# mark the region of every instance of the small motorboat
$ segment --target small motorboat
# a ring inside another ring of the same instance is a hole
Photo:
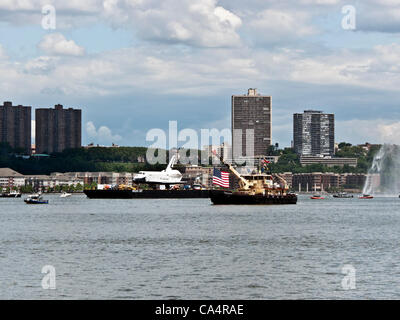
[[[23,201],[27,204],[48,204],[48,200],[45,200],[43,199],[41,194],[33,194],[31,195],[30,195]]]
[[[370,195],[366,194],[363,194],[363,195],[358,198],[361,199],[373,199],[374,197]]]
[[[61,192],[63,193],[59,196],[62,198],[66,198],[72,196],[72,194],[65,192]]]
[[[21,197],[21,193],[15,190],[12,190],[8,193],[4,193],[0,194],[0,197],[9,198],[19,198]]]
[[[336,198],[351,198],[355,197],[351,194],[343,192],[339,193],[333,194],[333,197]]]
[[[321,195],[314,195],[310,197],[310,199],[317,200],[323,200],[326,198]]]

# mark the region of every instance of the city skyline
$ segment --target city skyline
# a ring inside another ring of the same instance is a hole
[[[66,105],[84,105],[83,126],[83,144],[93,143],[129,145],[146,145],[145,138],[146,132],[153,128],[167,129],[168,120],[179,120],[181,128],[213,128],[222,129],[230,127],[230,96],[252,86],[274,97],[272,143],[278,142],[283,146],[290,146],[292,114],[305,109],[322,109],[337,116],[337,141],[389,143],[398,142],[400,129],[398,101],[400,97],[398,72],[400,47],[397,42],[400,29],[395,13],[399,6],[392,1],[369,0],[353,4],[357,14],[357,22],[354,30],[344,30],[342,20],[346,15],[341,11],[348,2],[339,0],[319,1],[252,1],[245,5],[238,1],[167,1],[160,3],[149,1],[133,4],[95,0],[83,3],[50,1],[57,13],[56,29],[44,29],[41,23],[43,17],[41,1],[30,0],[15,4],[1,4],[0,11],[2,18],[0,36],[0,72],[10,75],[0,88],[4,95],[3,100],[11,100],[23,105],[46,106],[61,102]],[[157,24],[153,23],[155,15],[159,17]]]

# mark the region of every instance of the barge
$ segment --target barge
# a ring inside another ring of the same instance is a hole
[[[103,190],[84,190],[84,192],[88,198],[93,199],[163,199],[186,198],[210,198],[209,190],[133,190],[125,189],[127,190],[111,189],[105,189]]]

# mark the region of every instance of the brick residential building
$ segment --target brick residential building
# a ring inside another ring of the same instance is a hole
[[[253,157],[267,154],[268,147],[271,145],[271,107],[271,96],[263,96],[257,93],[256,89],[249,89],[247,95],[232,95],[232,154],[234,159],[243,156]],[[246,131],[250,129],[254,130],[254,154],[248,154],[247,150]],[[234,130],[238,130],[242,130],[241,133]]]
[[[61,152],[66,149],[81,148],[81,132],[82,128],[81,119],[81,110],[72,108],[64,109],[62,105],[57,104],[54,109],[47,109],[43,108],[37,109],[35,114],[36,118],[36,136],[35,140],[36,146],[36,154],[42,154],[44,153],[49,154],[56,152]]]
[[[0,142],[4,143],[8,143],[13,149],[21,149],[24,153],[29,155],[31,152],[31,106],[21,106],[23,105],[13,106],[11,102],[5,102],[2,106],[0,104]]]

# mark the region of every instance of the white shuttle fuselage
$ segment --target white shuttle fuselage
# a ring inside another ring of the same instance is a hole
[[[172,167],[174,165],[176,157],[174,155],[170,161],[166,169],[162,171],[140,171],[134,178],[134,182],[140,183],[161,184],[177,184],[182,183],[182,174],[177,170],[173,170]]]

